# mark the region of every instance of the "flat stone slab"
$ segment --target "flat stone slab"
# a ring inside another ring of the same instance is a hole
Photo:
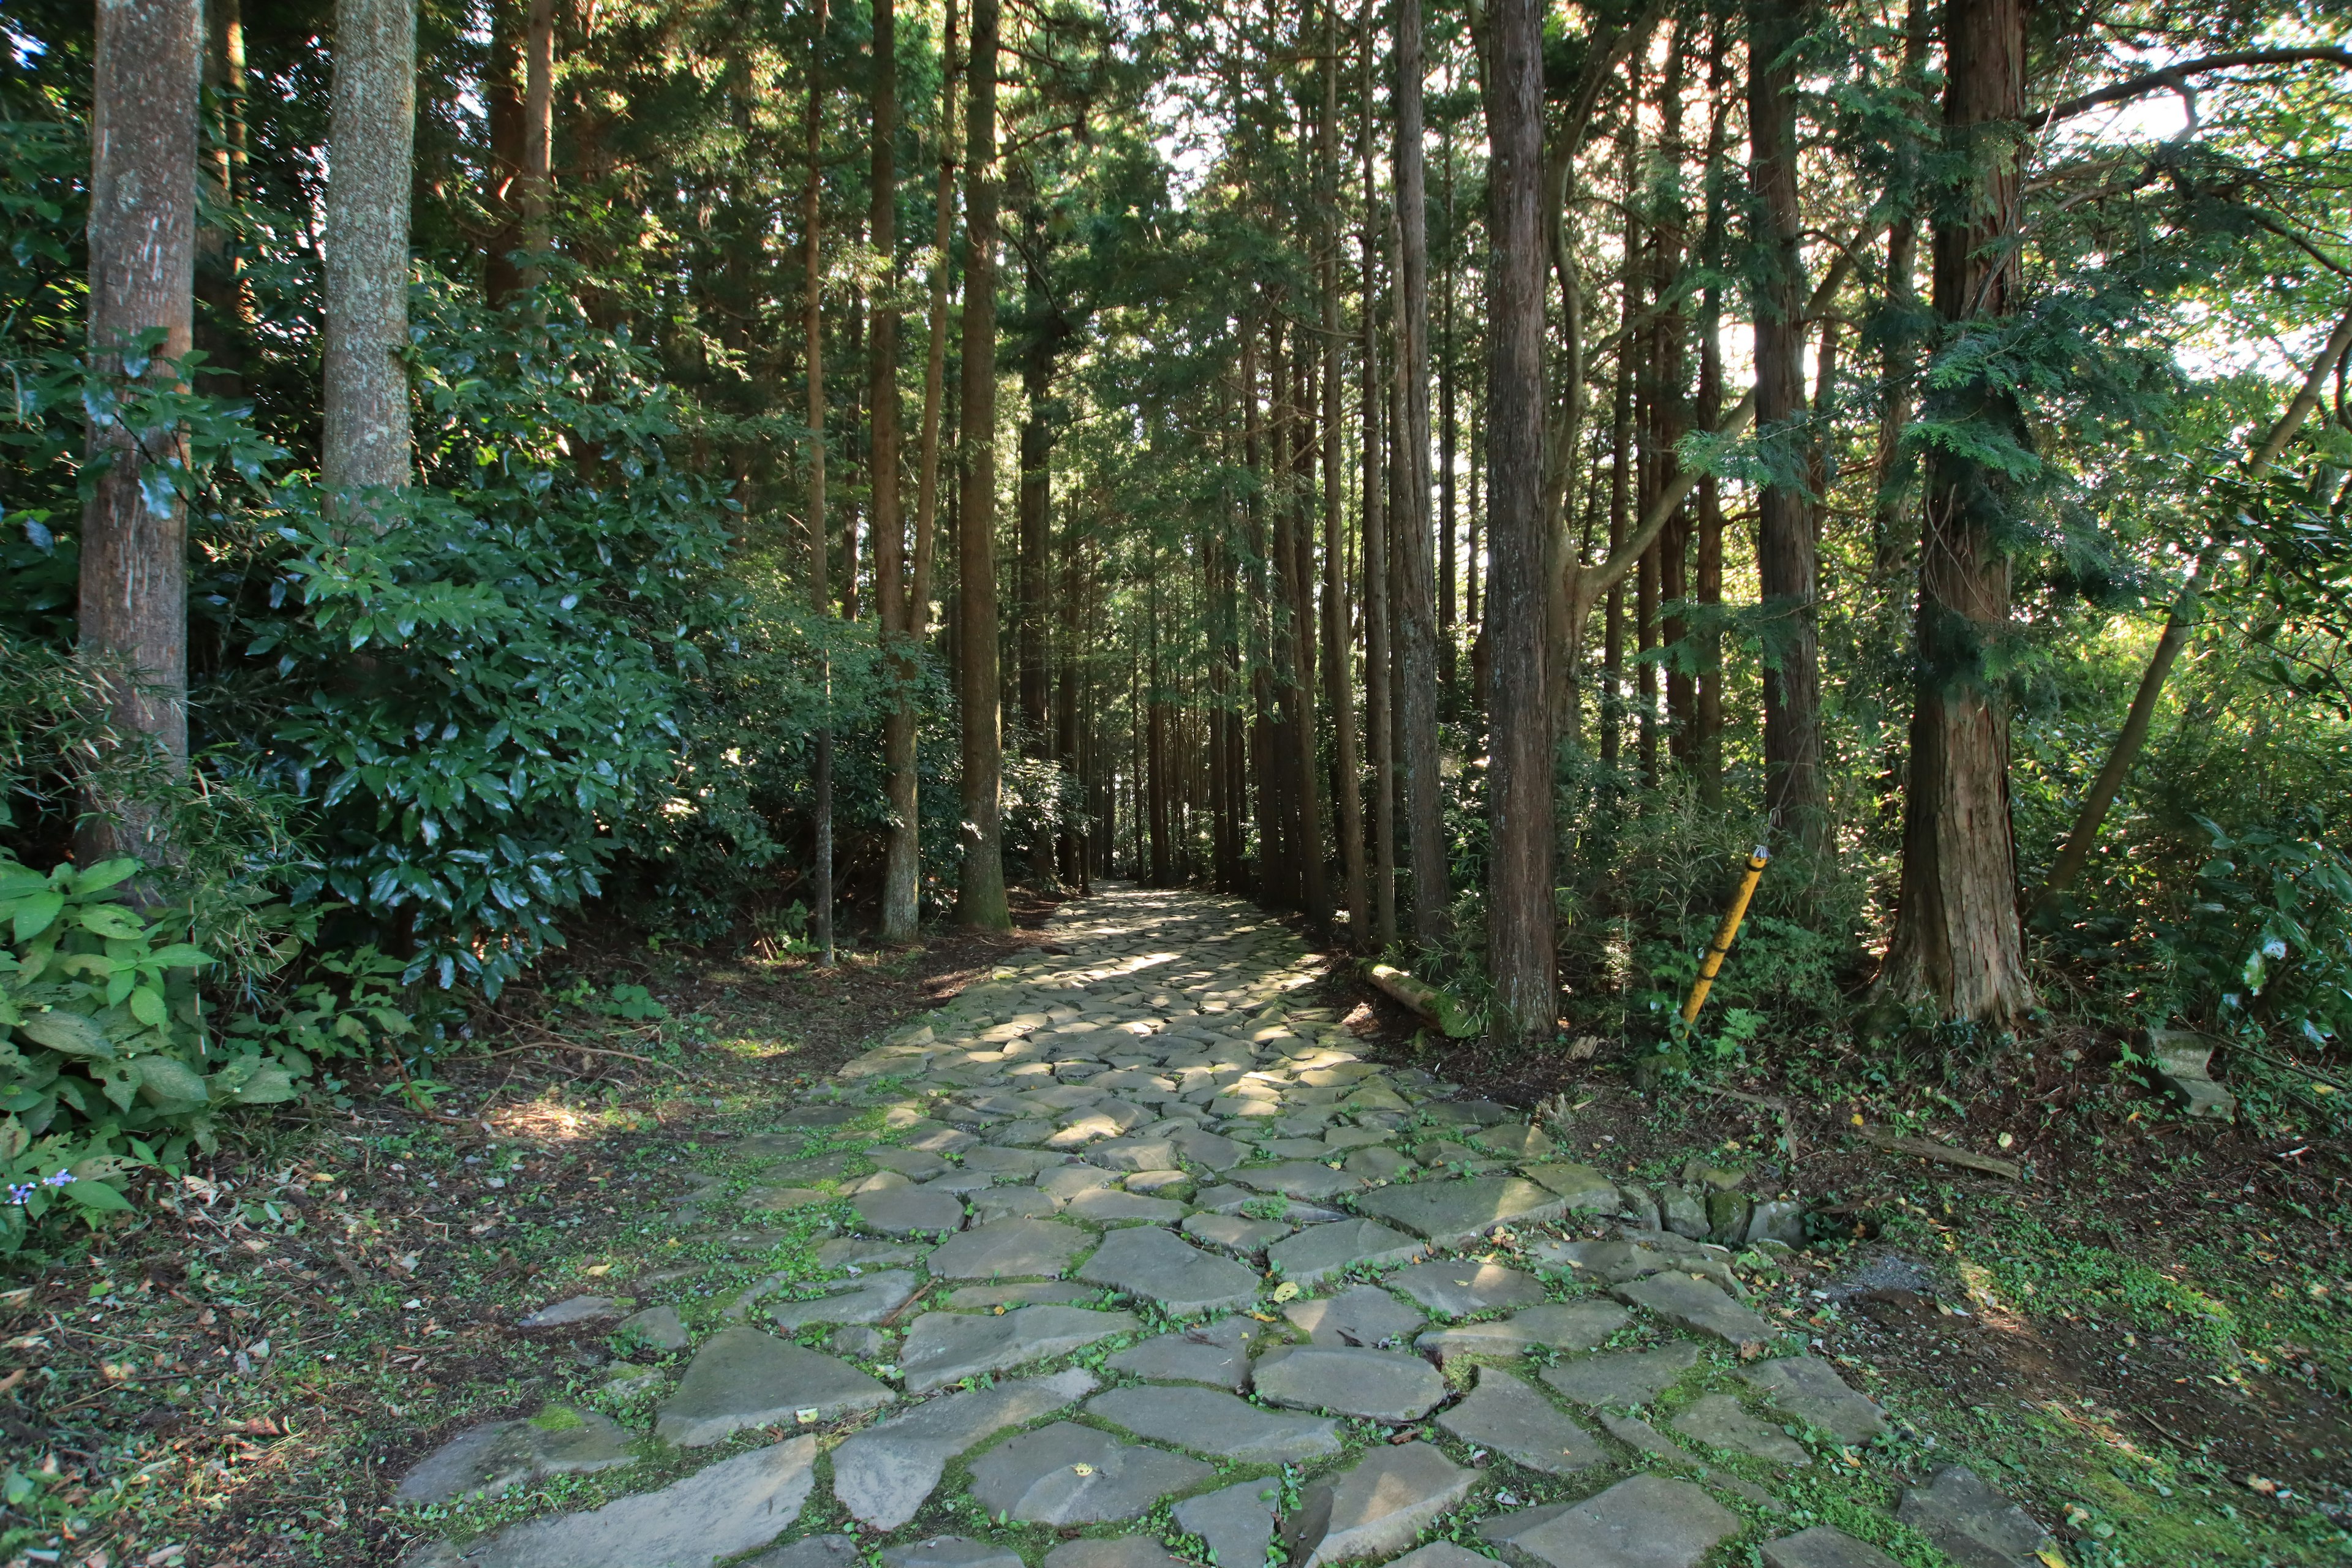
[[[886,1236],[933,1235],[961,1231],[965,1216],[963,1203],[955,1194],[909,1184],[859,1193],[851,1204],[863,1227]]]
[[[1639,1451],[1659,1457],[1676,1463],[1687,1463],[1691,1458],[1688,1453],[1642,1418],[1629,1415],[1616,1415],[1602,1411],[1597,1415],[1605,1431],[1619,1441]]]
[[[1035,1179],[1035,1186],[1059,1203],[1065,1203],[1087,1192],[1107,1188],[1115,1185],[1118,1178],[1112,1172],[1093,1164],[1081,1163],[1042,1173]]]
[[[1496,1264],[1438,1259],[1398,1270],[1386,1278],[1384,1284],[1413,1300],[1433,1314],[1442,1317],[1460,1317],[1536,1305],[1545,1301],[1545,1289],[1533,1276]]]
[[[528,1329],[557,1327],[623,1317],[629,1309],[615,1299],[599,1296],[578,1296],[562,1300],[539,1310],[520,1320],[518,1326]]]
[[[1182,1564],[1154,1541],[1139,1536],[1072,1540],[1054,1547],[1044,1558],[1044,1568],[1183,1568]]]
[[[1245,1464],[1301,1463],[1336,1456],[1341,1449],[1336,1421],[1274,1414],[1223,1391],[1204,1387],[1162,1386],[1114,1389],[1089,1401],[1085,1410],[1140,1437]]]
[[[1902,1568],[1896,1561],[1878,1549],[1824,1524],[1780,1540],[1765,1542],[1759,1549],[1766,1568]]]
[[[1559,1511],[1533,1526],[1496,1538],[1507,1559],[1523,1568],[1690,1568],[1714,1546],[1739,1531],[1739,1519],[1691,1482],[1643,1474],[1620,1483],[1578,1505]]]
[[[709,1447],[744,1428],[827,1419],[841,1414],[875,1408],[898,1397],[889,1388],[844,1362],[758,1330],[735,1326],[722,1331],[702,1344],[675,1393],[658,1410],[655,1431],[660,1439],[686,1447]]]
[[[705,1568],[719,1560],[765,1545],[796,1521],[813,1487],[817,1440],[810,1434],[734,1457],[653,1492],[623,1498],[596,1510],[552,1516],[509,1526],[462,1554],[446,1546],[420,1558],[418,1568]]]
[[[1557,1350],[1589,1350],[1601,1343],[1630,1320],[1630,1313],[1621,1306],[1601,1300],[1530,1306],[1505,1319],[1423,1332],[1415,1342],[1416,1350],[1442,1363],[1465,1355],[1517,1357],[1538,1346]]]
[[[1095,1237],[1077,1226],[1052,1220],[1023,1218],[996,1221],[954,1236],[929,1254],[926,1266],[934,1277],[955,1279],[979,1279],[1060,1277],[1076,1256],[1094,1245]]]
[[[971,1204],[972,1223],[977,1226],[985,1226],[1008,1218],[1044,1218],[1057,1213],[1062,1205],[1057,1199],[1033,1186],[1003,1186],[999,1185],[971,1195]]]
[[[962,1166],[968,1170],[990,1172],[1001,1177],[1012,1179],[1033,1177],[1044,1171],[1067,1163],[1067,1157],[1057,1153],[1012,1148],[984,1147],[969,1150],[962,1156]]]
[[[1650,1310],[1675,1325],[1720,1339],[1748,1355],[1761,1353],[1779,1337],[1780,1331],[1749,1309],[1740,1305],[1715,1285],[1681,1272],[1657,1273],[1614,1288],[1612,1293],[1621,1300]]]
[[[1556,1408],[1532,1386],[1499,1368],[1480,1368],[1475,1391],[1435,1418],[1438,1426],[1466,1443],[1498,1453],[1528,1468],[1549,1474],[1565,1475],[1606,1460],[1607,1456],[1592,1436]]]
[[[2048,1542],[2048,1533],[2025,1510],[1963,1466],[1948,1466],[1935,1472],[1927,1485],[1906,1489],[1895,1517],[1921,1531],[1960,1568],[2016,1568]]]
[[[690,1342],[690,1337],[676,1308],[665,1305],[638,1310],[622,1321],[617,1331],[622,1335],[634,1337],[638,1342],[654,1349],[667,1352],[685,1349]]]
[[[1733,1395],[1713,1393],[1704,1396],[1676,1415],[1671,1423],[1675,1430],[1685,1436],[1714,1447],[1741,1452],[1789,1468],[1811,1465],[1811,1458],[1803,1447],[1777,1427],[1747,1412]]]
[[[1192,1383],[1238,1391],[1247,1384],[1250,1351],[1265,1338],[1265,1331],[1252,1319],[1236,1314],[1210,1324],[1180,1330],[1156,1337],[1110,1356],[1108,1364],[1112,1369],[1152,1382]]]
[[[899,1364],[908,1392],[920,1394],[971,1377],[1073,1352],[1112,1334],[1132,1331],[1138,1325],[1133,1313],[1036,1304],[998,1315],[930,1311],[916,1318],[902,1350]]]
[[[1086,1150],[1082,1157],[1088,1163],[1114,1171],[1128,1172],[1167,1171],[1180,1169],[1176,1147],[1166,1138],[1122,1138],[1097,1142]]]
[[[1285,1317],[1319,1346],[1355,1346],[1374,1349],[1406,1342],[1427,1324],[1423,1314],[1378,1287],[1360,1284],[1333,1297],[1294,1301],[1283,1309]]]
[[[1275,1529],[1275,1512],[1280,1492],[1280,1478],[1267,1477],[1237,1484],[1184,1500],[1171,1510],[1177,1528],[1203,1541],[1220,1568],[1262,1568]]]
[[[1100,1189],[1082,1193],[1066,1202],[1064,1212],[1073,1218],[1100,1226],[1139,1224],[1157,1226],[1175,1225],[1186,1215],[1187,1205],[1172,1200],[1154,1198],[1115,1189]]]
[[[1557,1194],[1570,1210],[1613,1215],[1618,1205],[1617,1189],[1611,1179],[1591,1166],[1570,1163],[1544,1163],[1523,1165],[1520,1173]]]
[[[986,1452],[971,1463],[972,1493],[989,1511],[1018,1521],[1063,1526],[1129,1520],[1147,1512],[1160,1498],[1195,1486],[1213,1473],[1208,1465],[1157,1448],[1123,1443],[1097,1429],[1063,1420],[1012,1439]]]
[[[1452,1542],[1441,1541],[1429,1543],[1393,1560],[1389,1568],[1486,1568],[1494,1560]]]
[[[772,1549],[748,1562],[743,1568],[856,1568],[861,1559],[856,1542],[847,1535],[831,1533],[809,1537]]]
[[[551,1475],[593,1472],[635,1463],[631,1435],[602,1414],[552,1405],[538,1417],[489,1423],[468,1428],[441,1446],[404,1475],[394,1492],[396,1502],[424,1504],[493,1496],[516,1484]]]
[[[1482,1176],[1454,1180],[1423,1181],[1381,1188],[1356,1200],[1358,1212],[1396,1226],[1439,1246],[1457,1246],[1482,1236],[1497,1225],[1553,1219],[1566,1212],[1566,1204],[1558,1195],[1534,1183],[1513,1177]]]
[[[740,1205],[746,1211],[763,1214],[783,1213],[831,1202],[837,1194],[811,1187],[795,1185],[786,1186],[762,1184],[751,1187],[742,1194]]]
[[[1171,1316],[1186,1317],[1246,1306],[1256,1299],[1260,1281],[1256,1272],[1234,1261],[1193,1248],[1170,1231],[1149,1226],[1113,1231],[1078,1273],[1079,1279],[1108,1286],[1157,1305]]]
[[[963,1286],[950,1293],[942,1305],[952,1310],[991,1310],[998,1307],[1012,1308],[1039,1304],[1076,1303],[1088,1300],[1098,1293],[1096,1289],[1076,1281],[1028,1281],[1010,1284]]]
[[[1675,1258],[1662,1251],[1622,1240],[1594,1241],[1542,1242],[1530,1248],[1530,1254],[1540,1267],[1566,1269],[1580,1281],[1611,1286],[1678,1267]]]
[[[1005,1382],[992,1387],[944,1395],[898,1417],[881,1422],[848,1438],[832,1452],[834,1494],[853,1518],[877,1530],[893,1531],[911,1520],[936,1488],[948,1462],[1002,1429],[1025,1424],[1073,1404],[1098,1388],[1098,1380],[1085,1369],[1072,1368],[1048,1376]]]
[[[866,1152],[867,1159],[880,1169],[898,1173],[919,1182],[928,1181],[953,1168],[945,1159],[934,1152],[912,1148],[882,1146],[869,1149]]]
[[[1021,1568],[1022,1561],[1017,1552],[1006,1546],[955,1535],[931,1537],[899,1547],[885,1549],[879,1555],[885,1568]]]
[[[1286,1279],[1307,1288],[1355,1264],[1378,1265],[1400,1261],[1419,1255],[1423,1246],[1410,1237],[1371,1219],[1342,1219],[1307,1226],[1294,1235],[1267,1247],[1267,1264]]]
[[[1848,1386],[1830,1363],[1813,1355],[1767,1361],[1741,1371],[1744,1381],[1764,1391],[1775,1406],[1791,1416],[1830,1432],[1843,1444],[1865,1444],[1885,1431],[1885,1415],[1874,1403]]]
[[[1398,1446],[1376,1446],[1350,1467],[1317,1480],[1303,1489],[1298,1507],[1282,1524],[1293,1568],[1313,1568],[1346,1561],[1388,1557],[1411,1545],[1421,1530],[1466,1497],[1478,1473],[1456,1466],[1432,1444],[1414,1442]]]
[[[1346,1346],[1326,1347],[1310,1345],[1262,1355],[1253,1369],[1253,1387],[1266,1401],[1291,1408],[1324,1410],[1390,1423],[1418,1419],[1445,1398],[1445,1382],[1436,1368],[1417,1357]]]
[[[1362,1179],[1315,1161],[1290,1161],[1265,1166],[1240,1166],[1224,1173],[1228,1180],[1259,1193],[1277,1194],[1310,1202],[1319,1202],[1360,1189]]]
[[[1180,1226],[1184,1234],[1202,1243],[1236,1255],[1250,1256],[1262,1255],[1269,1246],[1290,1235],[1294,1227],[1281,1222],[1251,1219],[1239,1215],[1198,1213],[1188,1215]]]
[[[1601,1354],[1544,1369],[1542,1381],[1556,1392],[1582,1405],[1622,1409],[1649,1405],[1697,1364],[1701,1350],[1692,1342],[1678,1341],[1653,1350]]]
[[[826,1240],[816,1247],[816,1262],[824,1268],[856,1268],[901,1267],[922,1262],[927,1249],[920,1246],[861,1237],[845,1237]]]
[[[898,1310],[912,1296],[920,1281],[911,1270],[894,1269],[840,1283],[841,1288],[815,1300],[781,1302],[770,1307],[768,1316],[780,1328],[790,1331],[813,1324],[869,1324],[877,1322]]]

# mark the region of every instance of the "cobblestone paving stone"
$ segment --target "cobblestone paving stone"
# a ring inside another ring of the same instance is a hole
[[[1680,1186],[1644,1187],[1575,1162],[1510,1107],[1467,1099],[1425,1072],[1366,1063],[1329,1013],[1298,1000],[1316,970],[1293,934],[1236,899],[1112,886],[1061,907],[1045,943],[845,1067],[835,1082],[766,1119],[732,1153],[765,1163],[728,1232],[715,1184],[700,1178],[667,1223],[706,1226],[748,1252],[771,1244],[765,1214],[827,1215],[813,1273],[767,1277],[717,1312],[660,1318],[663,1342],[694,1354],[634,1431],[598,1418],[564,1442],[515,1422],[465,1431],[413,1471],[404,1500],[488,1492],[562,1471],[576,1447],[611,1500],[420,1546],[411,1568],[608,1563],[631,1568],[845,1568],[862,1555],[894,1568],[1313,1568],[1333,1563],[1471,1568],[1497,1553],[1523,1568],[1691,1568],[1702,1563],[1831,1568],[1917,1561],[1923,1542],[1985,1568],[2032,1568],[2042,1528],[1978,1476],[1949,1467],[1880,1511],[1843,1504],[1832,1528],[1788,1489],[1854,1461],[1843,1446],[1916,1435],[1746,1301],[1729,1248],[1696,1242]],[[1787,1205],[1754,1205],[1742,1267],[1767,1266]],[[625,1315],[621,1301],[583,1297],[544,1308],[535,1323],[591,1323]],[[683,1271],[629,1304],[645,1311],[685,1300]]]

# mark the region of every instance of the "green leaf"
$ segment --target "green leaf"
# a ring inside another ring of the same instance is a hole
[[[136,875],[142,864],[135,858],[119,858],[100,863],[83,871],[74,879],[77,892],[86,895],[112,888]]]
[[[272,1064],[260,1068],[236,1090],[233,1099],[241,1104],[260,1104],[282,1102],[296,1098],[296,1089],[290,1073],[282,1066]]]
[[[63,907],[63,895],[54,891],[41,891],[17,900],[14,911],[14,934],[16,942],[24,943],[37,936],[54,921]]]
[[[192,968],[210,964],[215,961],[198,947],[184,942],[171,944],[153,950],[142,962],[149,965],[161,968]]]
[[[88,1209],[102,1212],[129,1212],[132,1206],[127,1198],[113,1187],[101,1182],[77,1180],[61,1189],[65,1195]]]
[[[16,1026],[19,1031],[36,1043],[67,1055],[100,1058],[111,1058],[115,1054],[113,1044],[96,1022],[84,1015],[60,1011],[53,1011],[31,1016]]]
[[[168,1019],[168,1010],[162,994],[151,986],[142,985],[131,991],[129,998],[131,1011],[139,1021],[152,1027],[162,1028]]]
[[[208,1102],[209,1095],[204,1078],[187,1064],[175,1058],[160,1054],[138,1058],[132,1064],[140,1081],[140,1090],[151,1102],[162,1104],[173,1102],[201,1104]]]
[[[135,940],[147,934],[145,925],[128,909],[119,904],[93,903],[81,906],[76,912],[76,919],[83,928],[100,937],[120,940]]]

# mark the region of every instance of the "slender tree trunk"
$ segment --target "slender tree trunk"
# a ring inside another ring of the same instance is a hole
[[[93,369],[114,382],[144,380],[168,389],[192,343],[200,78],[200,16],[194,0],[102,0],[97,9],[90,193],[89,331]],[[103,667],[115,727],[150,741],[178,772],[187,762],[185,510],[176,497],[152,508],[142,491],[141,468],[177,459],[184,438],[172,426],[132,429],[119,420],[90,431],[89,458],[109,462],[84,506],[79,571],[79,652]],[[94,797],[77,834],[77,856],[85,866],[121,854],[160,860],[171,853],[152,808]],[[137,350],[139,337],[160,328],[163,339],[151,353]],[[130,375],[126,353],[147,362],[140,377]]]
[[[1147,732],[1145,766],[1150,882],[1157,887],[1170,887],[1175,882],[1171,826],[1171,792],[1170,742],[1170,707],[1164,682],[1160,636],[1160,603],[1158,576],[1158,549],[1154,543],[1147,555],[1147,691],[1145,697]]]
[[[1801,252],[1802,218],[1798,189],[1795,64],[1788,56],[1804,31],[1802,0],[1753,0],[1749,6],[1749,112],[1754,223],[1753,247],[1761,276],[1756,328],[1757,419],[1779,477],[1759,494],[1759,572],[1764,603],[1785,620],[1778,653],[1766,661],[1763,704],[1766,807],[1774,825],[1814,855],[1830,848],[1825,786],[1822,773],[1816,614],[1818,560],[1811,497],[1802,483],[1803,464],[1794,445],[1808,420],[1802,379],[1807,285]]]
[[[1390,509],[1402,594],[1394,606],[1402,671],[1399,708],[1414,940],[1431,949],[1444,941],[1451,921],[1447,850],[1442,831],[1436,678],[1436,637],[1429,510],[1428,304],[1423,88],[1425,68],[1421,0],[1396,0],[1395,175],[1397,205],[1402,222],[1398,357],[1402,382],[1403,488]]]
[[[1706,212],[1701,245],[1703,262],[1711,279],[1722,265],[1727,228],[1727,204],[1724,187],[1730,101],[1728,17],[1718,16],[1714,24],[1709,82],[1710,119],[1706,164]],[[1698,640],[1698,671],[1692,711],[1692,756],[1701,803],[1719,808],[1723,794],[1723,667],[1721,634],[1712,616]],[[1710,608],[1721,606],[1723,591],[1723,519],[1718,482],[1711,473],[1700,479],[1697,494],[1696,599]],[[1702,294],[1699,378],[1695,414],[1699,424],[1711,428],[1720,420],[1723,391],[1721,331],[1722,300],[1720,286],[1710,280]]]
[[[996,110],[999,0],[973,0],[966,144],[968,150],[966,289],[963,316],[961,419],[964,458],[960,529],[962,805],[966,841],[956,916],[962,924],[991,930],[1012,929],[1003,866],[1001,810],[1002,748],[999,629],[995,578],[996,299],[1000,174],[997,166]]]
[[[2000,472],[1948,447],[1931,456],[1920,563],[1916,685],[1897,916],[1880,984],[1892,998],[1930,1005],[1944,1016],[2002,1024],[2036,1005],[2024,967],[2008,789],[2008,716],[1997,664],[2010,634],[2010,564],[2000,542],[2020,497]],[[1946,12],[1946,151],[1961,184],[1941,207],[1934,236],[1935,303],[1948,330],[2011,314],[2016,306],[2025,44],[2022,0],[1955,0]],[[2030,440],[2014,393],[1981,375],[1937,391],[1932,416],[1945,421],[1982,420],[2021,446]]]
[[[1014,633],[1018,699],[1026,746],[1031,756],[1046,755],[1046,678],[1044,637],[1047,610],[1050,437],[1042,408],[1049,387],[1048,370],[1041,353],[1031,353],[1023,367],[1024,417],[1019,435],[1019,470],[1017,494],[1018,593]],[[1040,243],[1040,235],[1032,227],[1031,244]],[[1039,297],[1033,288],[1032,307]]]
[[[816,0],[805,121],[806,174],[802,213],[804,252],[804,314],[807,426],[810,433],[808,514],[809,591],[812,612],[822,620],[832,613],[827,526],[825,403],[824,382],[822,223],[822,143],[824,89],[818,67],[827,19],[827,0]],[[821,721],[814,739],[814,757],[812,785],[814,839],[813,878],[813,930],[820,965],[830,967],[836,961],[833,921],[833,739],[829,720]],[[830,668],[821,658],[818,678],[830,704]]]
[[[1366,948],[1370,927],[1360,792],[1360,766],[1354,701],[1342,514],[1342,395],[1340,358],[1339,167],[1338,158],[1339,76],[1337,0],[1325,0],[1320,79],[1321,94],[1317,126],[1321,258],[1318,279],[1322,312],[1321,459],[1323,568],[1323,637],[1328,702],[1334,729],[1336,828],[1349,921],[1348,943],[1360,952]]]
[[[523,288],[523,275],[514,258],[525,244],[521,225],[520,184],[525,170],[526,115],[523,87],[516,68],[526,51],[527,26],[519,29],[518,0],[489,0],[488,58],[484,85],[489,146],[484,205],[499,221],[487,243],[484,262],[485,295],[492,305],[503,304]],[[731,97],[739,106],[747,100],[740,64],[730,69]]]
[[[1491,674],[1489,810],[1491,842],[1486,942],[1494,991],[1488,1038],[1507,1050],[1538,1049],[1553,1038],[1557,1018],[1552,868],[1555,838],[1547,620],[1552,567],[1544,499],[1542,11],[1538,0],[1496,0],[1489,14],[1492,44],[1486,91],[1489,132],[1488,536],[1493,567],[1487,618]]]
[[[915,940],[919,921],[919,836],[914,685],[929,605],[922,601],[929,585],[908,583],[901,471],[902,457],[898,370],[900,316],[896,304],[901,268],[897,250],[895,143],[898,121],[895,42],[895,0],[872,0],[873,67],[869,229],[872,243],[885,272],[869,342],[868,397],[872,418],[871,458],[877,612],[886,646],[893,651],[888,673],[895,688],[884,719],[884,758],[887,810],[880,935],[884,942],[899,945]],[[938,376],[927,374],[922,462],[935,468]],[[938,310],[931,339],[932,353],[944,358],[944,243],[934,289]],[[935,474],[926,472],[919,502],[919,531],[928,534],[935,489]],[[942,194],[940,222],[946,224],[952,199]],[[950,95],[954,72],[945,73]]]
[[[1370,948],[1383,952],[1398,939],[1394,824],[1395,769],[1389,602],[1388,528],[1384,493],[1386,450],[1382,409],[1389,379],[1381,374],[1377,234],[1381,227],[1373,166],[1373,67],[1377,41],[1370,0],[1366,0],[1360,23],[1359,151],[1361,195],[1360,286],[1361,560],[1364,597],[1366,719],[1370,766],[1372,852]]]
[[[552,69],[554,26],[554,0],[530,0],[526,34],[523,157],[522,174],[517,183],[525,250],[535,255],[546,251],[553,242],[548,223],[552,199]],[[521,279],[526,288],[536,283],[541,274],[536,267],[525,269]]]
[[[195,294],[204,308],[194,321],[193,343],[206,353],[205,363],[194,381],[199,391],[232,401],[239,395],[250,322],[235,228],[236,209],[244,184],[247,101],[245,85],[247,60],[240,0],[213,0],[205,8],[207,29],[203,65],[204,85],[217,112],[219,133],[215,144],[204,152],[203,191],[210,219],[196,230]]]
[[[324,285],[322,481],[331,494],[404,486],[411,479],[411,436],[406,374],[396,355],[407,346],[408,232],[415,70],[415,0],[340,0],[337,20],[330,181],[327,195]]]
[[[1440,646],[1440,678],[1449,689],[1454,681],[1457,649],[1455,641],[1457,495],[1456,468],[1458,439],[1456,413],[1457,347],[1455,330],[1455,262],[1459,243],[1454,174],[1453,118],[1450,112],[1441,130],[1441,201],[1444,233],[1439,287],[1440,321],[1437,371],[1439,395],[1439,541],[1436,625]]]
[[[1296,784],[1297,805],[1301,907],[1318,933],[1328,930],[1332,913],[1324,851],[1316,687],[1317,605],[1316,601],[1315,529],[1310,506],[1315,470],[1313,370],[1317,360],[1301,332],[1294,361],[1294,395],[1289,399],[1294,500],[1286,510],[1293,518],[1289,574],[1293,635],[1291,676],[1295,702]]]

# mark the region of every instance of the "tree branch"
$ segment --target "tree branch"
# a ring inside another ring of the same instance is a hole
[[[2039,129],[2106,105],[2122,102],[2159,91],[2187,91],[2187,77],[2250,66],[2324,63],[2352,70],[2352,50],[2336,47],[2242,50],[2182,61],[2058,103],[2036,119]]]

